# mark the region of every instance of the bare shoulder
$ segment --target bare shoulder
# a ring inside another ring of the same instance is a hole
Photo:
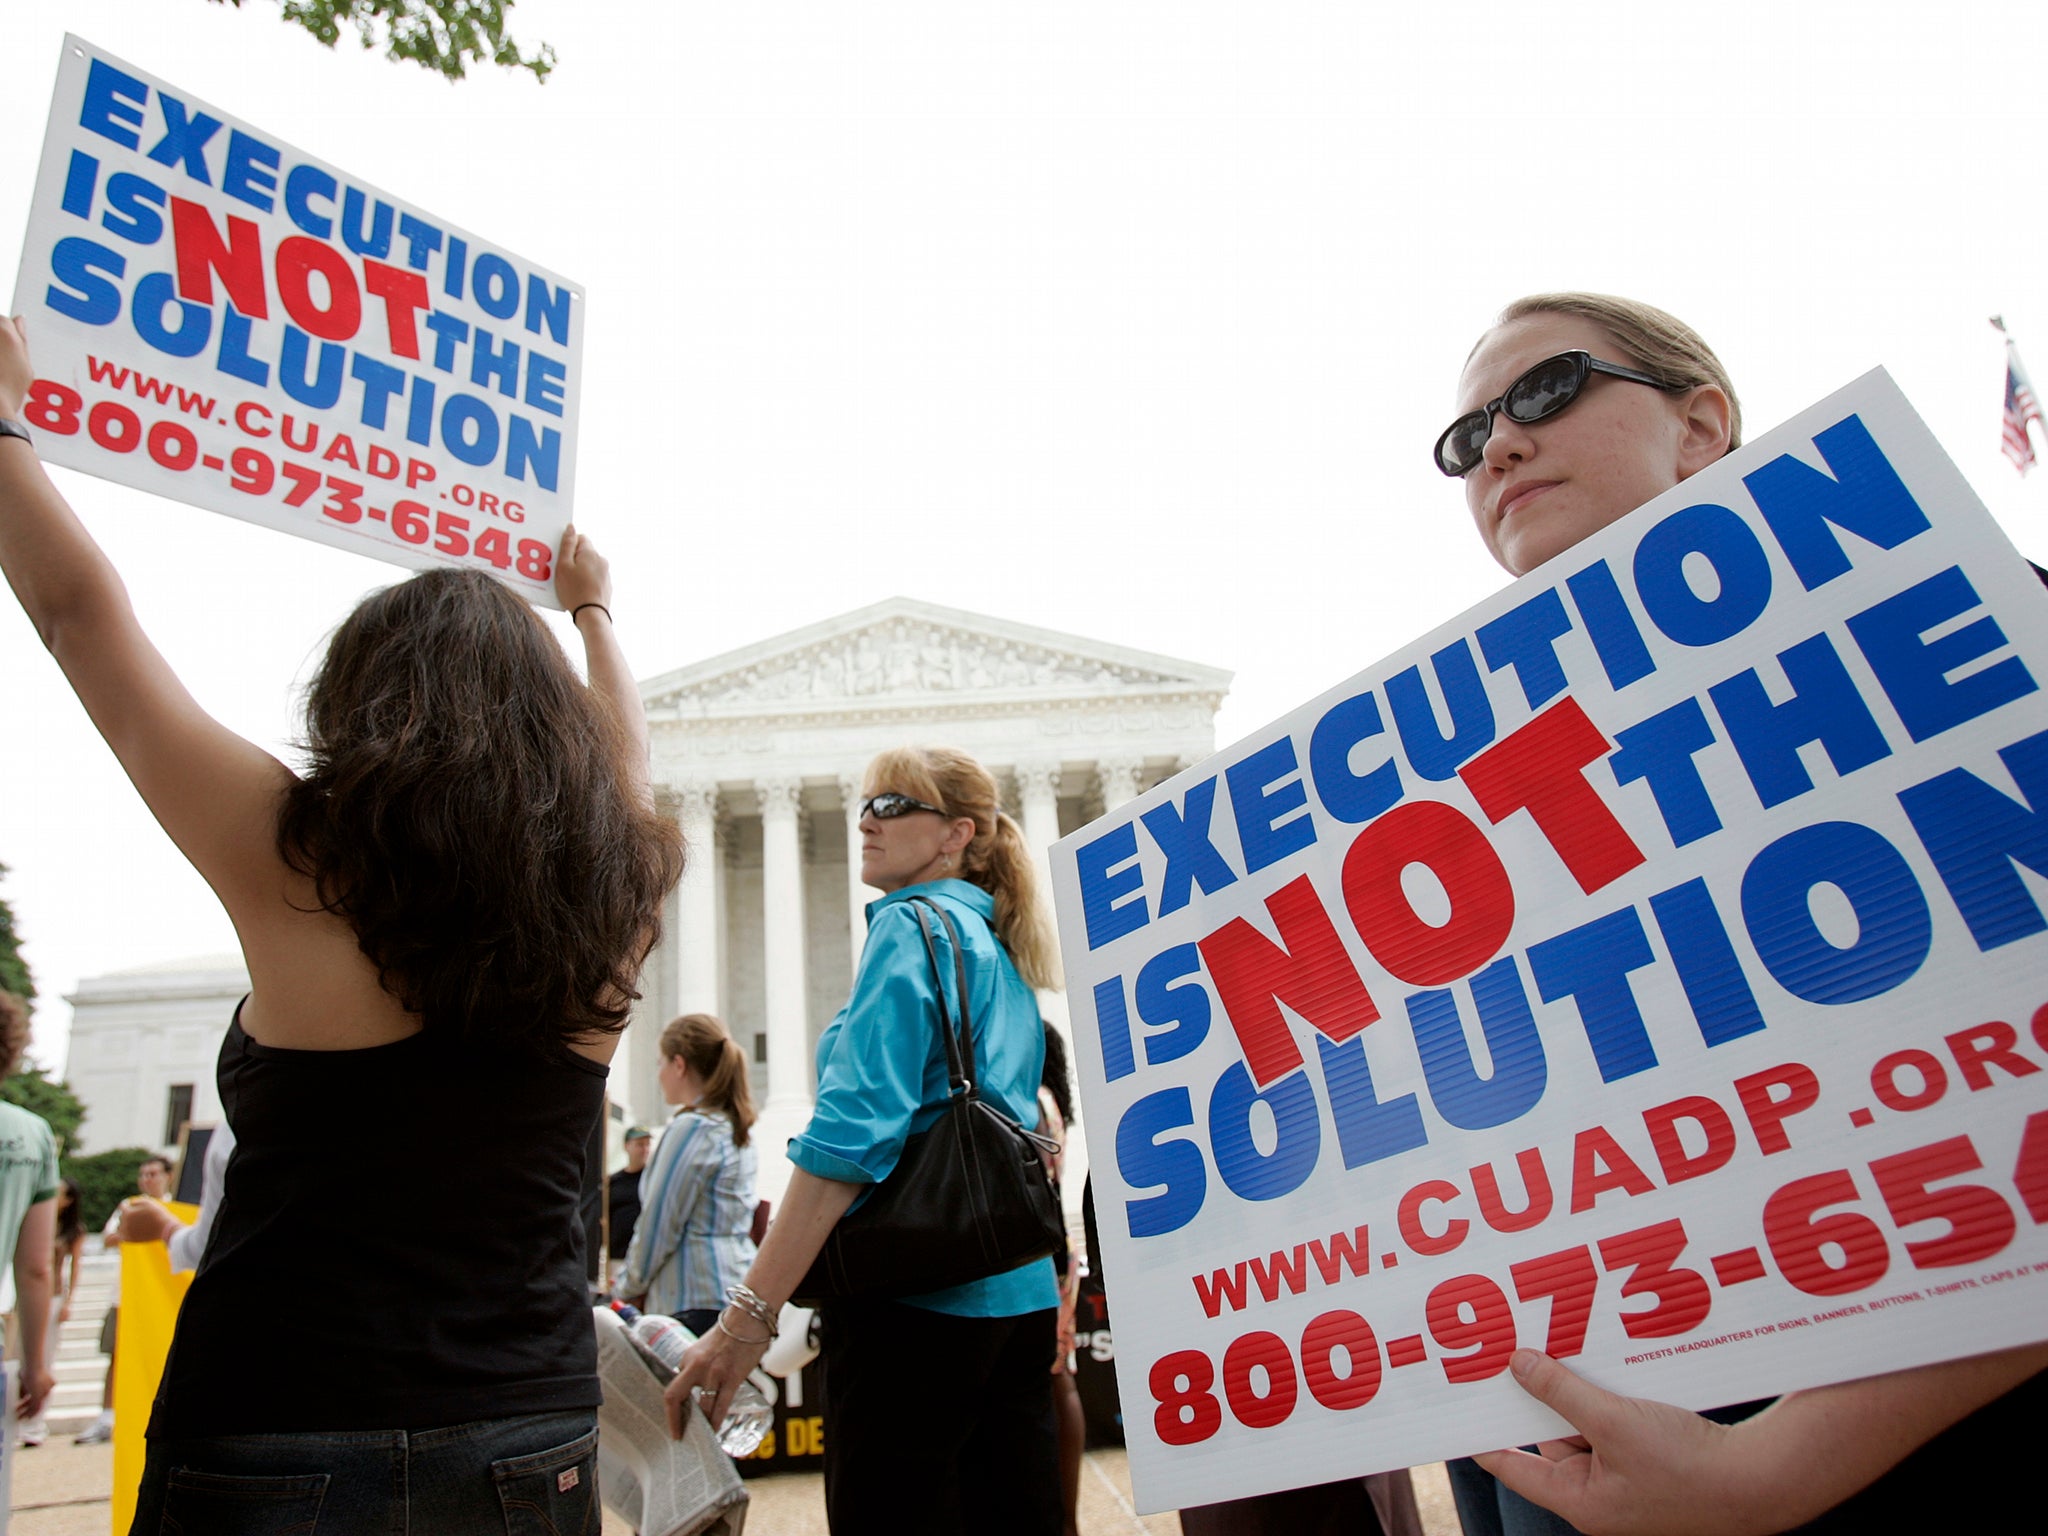
[[[248,967],[251,989],[241,1014],[244,1032],[259,1045],[291,1050],[332,1051],[363,1049],[394,1042],[420,1032],[424,1023],[381,984],[375,964],[363,953],[353,926],[344,918],[321,909],[313,881],[279,863],[275,882],[229,904]],[[608,1066],[619,1046],[617,1034],[593,1034],[566,1042],[574,1053],[600,1066]]]

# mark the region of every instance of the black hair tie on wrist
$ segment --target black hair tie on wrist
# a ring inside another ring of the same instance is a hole
[[[592,608],[604,613],[608,621],[612,621],[612,617],[607,607],[601,603],[593,602],[586,602],[575,606],[571,611],[571,620],[573,625],[582,611]]]

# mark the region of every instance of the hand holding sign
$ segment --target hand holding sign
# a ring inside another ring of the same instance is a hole
[[[585,304],[573,285],[299,151],[72,36],[66,38],[18,281],[15,304],[34,321],[44,373],[19,404],[46,460],[324,543],[413,567],[448,565],[484,570],[541,605],[552,605],[552,548],[571,511]]]
[[[609,564],[590,541],[571,524],[563,530],[555,577],[556,598],[560,608],[572,614],[585,605],[608,607],[611,600],[611,582]]]
[[[1517,1348],[1540,1347],[1601,1386],[1697,1409],[2018,1344],[2048,1333],[2037,1296],[2048,1275],[2048,921],[2019,870],[2048,871],[2048,603],[1890,383],[1874,374],[1733,456],[1731,403],[1710,383],[1604,378],[1494,412],[1548,358],[1619,350],[1601,328],[1546,316],[1477,351],[1464,399],[1466,501],[1520,583],[1292,714],[1121,807],[1055,847],[1054,878],[1090,1122],[1115,1132],[1095,1170],[1139,1507],[1200,1504],[1556,1435],[1565,1426],[1509,1379]]]
[[[2048,1347],[2036,1346],[1798,1393],[1735,1425],[1725,1425],[1667,1405],[1606,1392],[1532,1349],[1516,1352],[1514,1377],[1526,1390],[1584,1432],[1584,1438],[1540,1444],[1538,1456],[1512,1450],[1481,1454],[1477,1461],[1512,1490],[1561,1514],[1590,1536],[1756,1536],[1801,1525],[1828,1511],[1928,1440],[2048,1365]]]

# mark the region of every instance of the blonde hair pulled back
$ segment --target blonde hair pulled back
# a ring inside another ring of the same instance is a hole
[[[1037,989],[1055,989],[1061,986],[1057,942],[1032,856],[1018,822],[1002,810],[996,780],[977,759],[953,748],[909,748],[885,750],[869,764],[864,781],[864,795],[893,790],[940,808],[947,817],[972,819],[975,831],[961,858],[961,877],[989,891],[995,899],[994,930],[1026,983]]]
[[[732,1125],[735,1145],[745,1146],[757,1114],[752,1102],[749,1063],[721,1020],[710,1014],[697,1013],[680,1016],[664,1028],[658,1045],[663,1058],[679,1058],[699,1076],[705,1086],[696,1108],[724,1113]]]
[[[1617,296],[1586,292],[1558,292],[1529,295],[1511,302],[1498,316],[1494,328],[1540,314],[1562,314],[1586,320],[1609,332],[1625,355],[1625,361],[1674,388],[1712,385],[1727,397],[1730,409],[1730,452],[1741,446],[1741,411],[1738,397],[1725,367],[1700,335],[1668,312],[1641,302]]]

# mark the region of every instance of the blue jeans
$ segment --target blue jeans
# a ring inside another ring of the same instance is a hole
[[[130,1536],[597,1536],[602,1526],[597,1483],[595,1414],[587,1409],[486,1420],[430,1430],[236,1435],[150,1442]]]
[[[1456,1509],[1466,1536],[1577,1536],[1576,1528],[1560,1516],[1518,1495],[1468,1458],[1458,1458],[1446,1463]]]

